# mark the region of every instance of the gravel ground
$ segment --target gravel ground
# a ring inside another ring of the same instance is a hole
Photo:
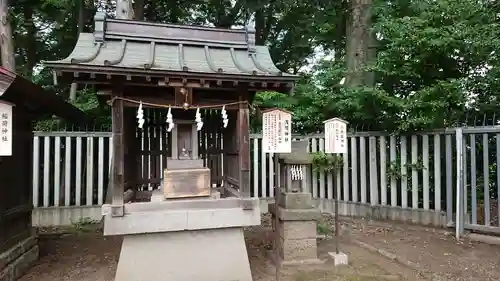
[[[19,281],[108,281],[113,281],[121,244],[121,237],[103,237],[102,233],[96,232],[84,232],[78,233],[67,234],[60,236],[46,235],[40,236],[40,258],[37,264],[24,276]]]
[[[348,255],[349,259],[349,266],[339,267],[334,267],[331,261],[327,261],[324,265],[311,266],[291,267],[282,269],[281,280],[286,281],[334,281],[338,280],[355,281],[373,281],[392,280],[396,281],[403,280],[426,280],[419,277],[417,272],[407,268],[387,259],[381,257],[377,254],[372,253],[352,243],[347,239],[342,239],[342,251]],[[272,227],[270,227],[269,218],[265,215],[262,226],[247,229],[245,237],[247,241],[247,247],[251,263],[254,281],[275,281],[275,266],[270,262],[270,258],[273,241]],[[335,244],[333,238],[328,238],[319,240],[318,247],[319,258],[323,260],[328,260],[328,252],[333,252],[335,249]]]
[[[417,265],[426,273],[433,276],[433,280],[443,280],[458,281],[462,280],[475,281],[500,280],[500,246],[485,244],[464,239],[458,242],[451,232],[441,229],[396,223],[387,223],[359,220],[344,220],[342,223],[343,229],[349,237],[394,254]]]
[[[500,247],[465,241],[457,241],[444,230],[402,224],[375,222],[360,220],[343,220],[340,243],[341,250],[349,255],[349,266],[335,268],[330,262],[317,266],[305,266],[290,268],[283,268],[280,275],[282,281],[330,281],[341,280],[352,281],[413,280],[417,281],[432,280],[475,281],[500,280]],[[40,237],[41,257],[37,265],[30,270],[20,281],[56,281],[60,280],[77,281],[113,281],[121,244],[121,237],[103,237],[99,229],[91,227],[62,235],[45,234]],[[245,235],[254,281],[268,281],[275,280],[275,268],[270,261],[273,237],[268,216],[264,216],[262,226],[247,229]],[[421,270],[414,270],[358,246],[354,239],[395,254],[418,265]],[[327,234],[325,239],[319,239],[318,248],[320,258],[327,259],[328,253],[335,250],[334,238]],[[327,232],[332,230],[330,217],[326,216],[321,224],[326,225]],[[61,231],[57,229],[44,229],[43,232],[53,233]],[[428,274],[433,271],[434,275]]]
[[[119,254],[121,243],[120,237],[103,237],[99,229],[90,227],[90,228],[60,235],[58,229],[43,229],[40,242],[41,252],[41,257],[39,261],[20,281],[56,281],[60,280],[75,281],[113,281]],[[343,280],[352,281],[415,280],[424,280],[415,277],[415,272],[394,262],[390,261],[346,241],[343,245],[343,251],[349,255],[350,265],[346,267],[336,268],[329,262],[323,265],[315,266],[305,266],[289,268],[283,268],[280,275],[282,281],[330,281]],[[275,268],[270,261],[273,235],[266,216],[262,226],[250,228],[245,231],[247,245],[254,281],[270,281],[275,280]],[[321,258],[327,258],[327,252],[334,250],[333,239],[324,239],[319,242],[319,253]]]

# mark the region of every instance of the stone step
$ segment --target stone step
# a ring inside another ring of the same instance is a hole
[[[162,189],[159,189],[152,191],[150,202],[161,202],[166,200],[165,197],[164,193]],[[211,191],[211,194],[207,196],[202,196],[194,198],[192,199],[196,199],[196,198],[200,199],[204,199],[208,197],[209,197],[213,199],[220,199],[220,192],[218,191]],[[186,198],[172,198],[167,200],[173,200],[183,200]]]

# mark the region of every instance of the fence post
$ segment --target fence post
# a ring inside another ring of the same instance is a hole
[[[463,157],[463,132],[462,128],[456,128],[456,150],[457,154],[456,161],[456,166],[457,170],[456,177],[456,215],[455,230],[456,238],[459,239],[464,232],[464,224],[465,222],[464,217],[464,213],[463,186],[464,188],[463,179],[464,172]]]

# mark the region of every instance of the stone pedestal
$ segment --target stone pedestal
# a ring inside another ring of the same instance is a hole
[[[111,206],[106,204],[102,207],[104,219],[104,235],[124,235],[115,281],[236,281],[252,281],[247,251],[243,235],[243,228],[249,226],[260,225],[260,202],[258,198],[219,198],[218,193],[214,192],[210,198],[164,200],[161,191],[153,192],[152,202],[134,203],[124,205],[124,217],[111,217]]]
[[[311,193],[282,193],[277,208],[273,203],[270,207],[271,212],[278,218],[278,233],[280,237],[278,248],[280,255],[282,265],[289,265],[309,263],[321,263],[317,255],[317,220],[321,215],[320,211],[315,208],[312,204]]]
[[[222,228],[208,230],[172,232],[137,235],[128,235],[124,237],[115,279],[119,281],[222,281],[252,281],[251,273],[242,228]]]

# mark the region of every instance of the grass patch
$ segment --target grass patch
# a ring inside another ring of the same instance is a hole
[[[100,221],[94,220],[89,217],[84,217],[75,222],[72,223],[72,226],[75,230],[85,232],[89,230],[95,230],[96,226],[96,225],[100,223]]]
[[[317,221],[317,234],[322,235],[330,235],[333,231],[333,229],[329,223],[323,219],[321,219]]]

